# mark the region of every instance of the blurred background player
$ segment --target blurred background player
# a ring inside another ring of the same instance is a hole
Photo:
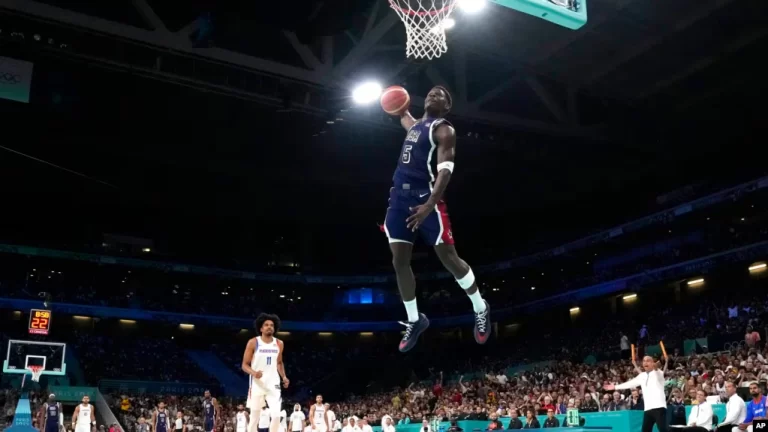
[[[63,411],[60,403],[56,402],[55,395],[56,394],[50,393],[47,402],[43,404],[38,416],[38,425],[41,425],[41,429],[45,432],[58,432],[63,425]]]
[[[83,396],[80,404],[75,409],[72,420],[74,432],[90,432],[92,427],[96,426],[95,415],[95,411],[89,401],[89,396]]]
[[[170,428],[170,417],[165,405],[164,401],[159,401],[156,411],[153,414],[153,428],[152,432],[169,432]]]
[[[204,432],[214,432],[216,425],[216,421],[218,414],[217,403],[216,399],[212,397],[210,391],[206,390],[204,393],[203,405],[204,423]]]
[[[306,418],[304,414],[301,410],[301,404],[294,404],[294,410],[290,417],[290,428],[291,432],[302,432],[304,424]]]
[[[249,414],[246,412],[244,404],[238,404],[236,413],[235,418],[235,432],[246,432],[249,421]]]
[[[329,431],[333,432],[337,431],[336,424],[337,420],[335,414],[330,408],[330,404],[328,403],[324,403],[324,404],[326,415],[328,419],[328,423]],[[339,426],[338,431],[342,428]]]
[[[389,240],[397,282],[407,314],[406,329],[399,346],[400,352],[407,352],[414,347],[420,334],[428,328],[430,322],[425,315],[417,311],[415,279],[411,267],[412,251],[417,230],[425,242],[433,246],[440,261],[470,298],[475,314],[474,338],[479,343],[484,345],[491,333],[488,303],[482,298],[470,266],[458,256],[443,196],[453,172],[456,141],[456,133],[452,125],[443,118],[449,111],[452,105],[451,96],[445,88],[438,86],[431,89],[425,100],[425,115],[419,120],[414,119],[407,110],[401,114],[401,125],[408,131],[404,141],[390,192],[389,206],[383,227]]]
[[[186,432],[186,424],[184,423],[183,414],[183,413],[181,410],[177,411],[176,418],[174,424],[174,432]]]
[[[319,393],[316,397],[316,402],[310,409],[309,415],[313,432],[330,432],[330,425],[325,404],[323,402],[323,396]]]
[[[249,391],[247,405],[251,410],[248,432],[256,432],[262,408],[266,405],[269,410],[271,420],[269,428],[270,432],[278,432],[280,420],[281,402],[281,380],[283,387],[287,388],[290,382],[286,376],[283,361],[284,342],[274,337],[280,326],[280,321],[277,316],[261,313],[255,321],[255,328],[260,335],[249,340],[246,346],[241,367],[243,371],[249,374]]]
[[[265,406],[260,412],[257,425],[258,425],[258,432],[268,432],[271,423],[270,410]],[[249,424],[250,426],[250,421]]]

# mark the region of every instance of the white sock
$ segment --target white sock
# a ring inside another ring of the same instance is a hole
[[[486,304],[481,295],[479,289],[475,293],[471,294],[467,294],[472,303],[473,307],[475,313],[480,313],[486,310]]]
[[[417,301],[418,300],[414,299],[410,301],[404,301],[403,303],[406,309],[408,321],[412,323],[419,320],[419,314],[417,306]]]

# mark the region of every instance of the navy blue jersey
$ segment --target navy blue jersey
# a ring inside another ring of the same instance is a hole
[[[433,136],[434,131],[439,124],[451,124],[444,119],[428,117],[417,121],[408,131],[401,150],[400,159],[393,177],[395,189],[410,189],[414,190],[423,189],[431,190],[437,175],[436,169],[437,161],[436,149],[438,144]],[[410,185],[405,187],[402,185]]]
[[[167,432],[168,428],[169,420],[168,413],[166,409],[160,410],[158,408],[157,415],[157,419],[156,432]]]
[[[206,419],[210,419],[212,420],[215,416],[215,407],[212,401],[213,400],[204,400],[203,403],[203,407],[204,415]]]
[[[50,405],[46,403],[45,406],[45,430],[58,432],[61,410],[60,404],[57,403]]]

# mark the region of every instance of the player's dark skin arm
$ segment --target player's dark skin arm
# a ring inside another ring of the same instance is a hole
[[[412,214],[407,220],[407,227],[415,231],[428,215],[433,211],[437,203],[441,201],[450,180],[452,174],[450,170],[446,169],[442,169],[438,174],[436,181],[431,194],[429,198],[425,204],[411,208]],[[455,129],[451,125],[444,124],[437,127],[433,134],[439,144],[437,148],[438,164],[445,162],[453,162],[455,157],[456,137]]]
[[[410,113],[410,112],[406,110],[400,117],[401,124],[406,130],[410,130],[410,129],[417,121]]]
[[[280,351],[278,355],[276,368],[283,381],[284,388],[288,388],[290,382],[286,375],[283,360],[284,343],[280,340],[278,340],[279,351]]]

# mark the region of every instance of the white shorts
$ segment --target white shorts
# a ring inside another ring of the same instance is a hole
[[[322,424],[317,424],[313,425],[313,432],[328,432],[327,429],[326,425],[324,423]]]
[[[256,410],[260,410],[264,407],[263,403],[266,403],[272,417],[280,417],[281,405],[282,399],[280,390],[276,388],[268,389],[261,387],[252,385],[249,391],[247,402],[247,406],[251,411],[251,415],[255,414]],[[262,406],[257,406],[258,402],[262,402]]]
[[[236,429],[236,432],[245,432],[247,431],[247,427],[246,426],[242,426],[238,425]]]
[[[84,424],[78,423],[77,423],[75,428],[75,432],[90,432],[91,430],[91,424],[89,423]]]

